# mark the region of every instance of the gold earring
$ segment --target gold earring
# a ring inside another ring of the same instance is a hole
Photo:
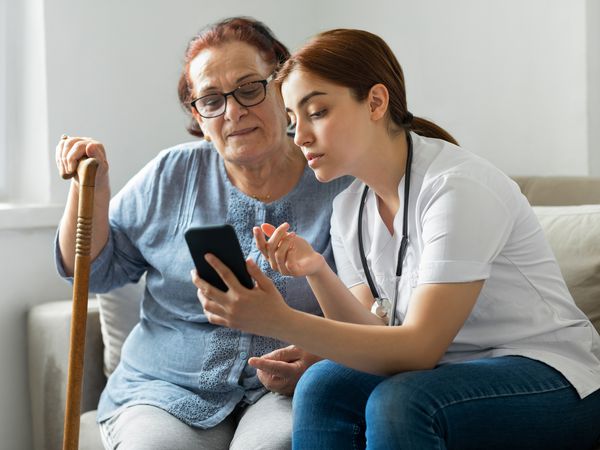
[[[207,135],[205,133],[204,138],[204,140],[208,142],[211,142],[211,138]]]

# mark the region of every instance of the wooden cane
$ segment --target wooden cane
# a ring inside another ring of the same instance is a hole
[[[95,158],[87,158],[79,162],[77,169],[79,184],[78,216],[76,234],[76,252],[75,256],[71,322],[65,415],[64,420],[63,450],[78,450],[83,373],[87,311],[88,293],[90,269],[90,259],[92,236],[92,224],[95,180],[98,162]]]

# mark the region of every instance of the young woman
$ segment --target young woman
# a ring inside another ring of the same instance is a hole
[[[285,275],[306,276],[327,318],[314,317],[286,306],[271,281],[249,259],[248,268],[257,285],[251,290],[243,289],[229,270],[213,256],[205,256],[229,284],[226,294],[192,275],[209,322],[288,341],[328,359],[311,367],[300,380],[294,399],[294,448],[392,448],[397,449],[590,448],[600,435],[600,337],[584,314],[575,306],[533,211],[515,183],[488,162],[460,148],[449,134],[431,122],[413,116],[407,109],[402,69],[388,46],[376,35],[358,30],[333,30],[318,35],[287,61],[278,75],[288,113],[296,128],[295,140],[319,180],[325,182],[350,174],[358,179],[335,199],[331,233],[339,279],[320,255],[286,223],[276,228],[267,224],[253,230],[259,248],[274,269]]]

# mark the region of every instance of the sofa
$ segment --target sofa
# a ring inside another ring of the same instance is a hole
[[[557,259],[569,288],[577,304],[588,316],[600,333],[600,178],[582,177],[513,177],[533,206]],[[58,450],[61,446],[66,386],[67,360],[71,311],[70,300],[45,303],[34,307],[28,313],[28,338],[29,386],[32,415],[34,450]],[[119,361],[121,344],[138,319],[140,302],[144,287],[143,280],[136,285],[129,285],[106,294],[89,298],[80,437],[80,449],[102,449],[98,428],[95,422],[95,410],[99,396],[106,380]]]

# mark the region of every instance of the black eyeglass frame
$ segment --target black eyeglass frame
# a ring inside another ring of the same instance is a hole
[[[247,82],[240,85],[233,90],[226,93],[213,93],[204,95],[195,99],[190,102],[190,106],[196,110],[200,116],[207,119],[219,117],[225,114],[227,107],[227,97],[231,96],[242,106],[247,108],[250,107],[255,106],[261,103],[266,99],[267,93],[267,85],[275,79],[276,73],[273,73],[265,79]],[[204,98],[208,97],[218,95],[224,98],[224,104],[223,111],[218,114],[207,116],[201,113],[196,105],[196,102]],[[235,94],[242,88],[251,84],[254,84],[259,82],[263,88],[263,96],[261,100],[255,103],[250,104],[246,104],[239,99]]]

